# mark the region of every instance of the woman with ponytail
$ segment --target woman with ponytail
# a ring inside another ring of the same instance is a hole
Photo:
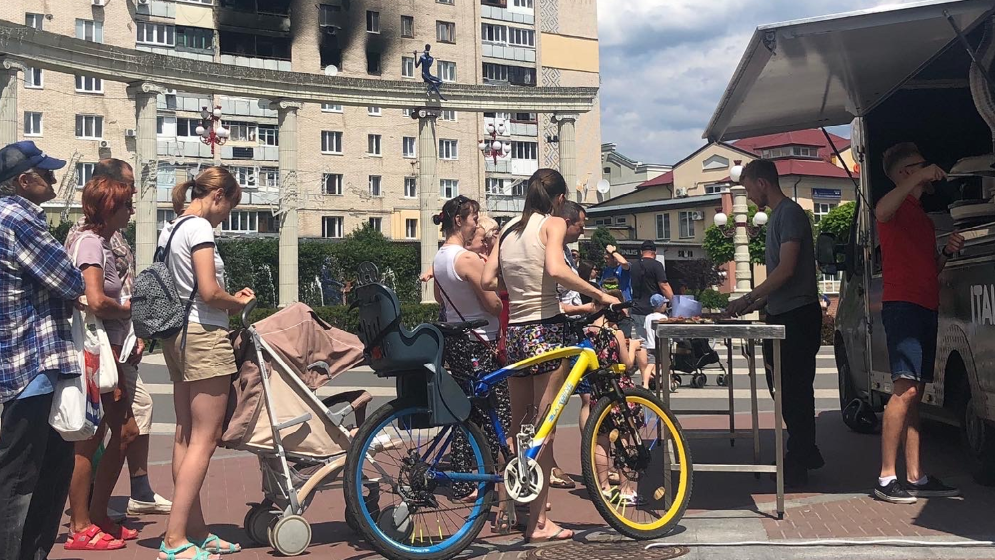
[[[247,286],[232,296],[226,290],[224,279],[224,264],[216,248],[214,230],[240,201],[242,188],[228,170],[218,167],[209,167],[192,180],[175,186],[172,193],[172,202],[178,218],[165,225],[160,237],[157,250],[166,252],[167,263],[182,301],[192,298],[187,328],[163,341],[163,354],[172,380],[176,421],[172,471],[174,486],[173,504],[159,556],[161,560],[205,558],[207,553],[220,554],[239,552],[242,547],[225,541],[210,533],[204,519],[200,495],[211,458],[217,446],[227,405],[231,377],[237,370],[232,346],[228,338],[228,314],[240,312],[255,295]]]
[[[557,284],[590,297],[599,305],[618,303],[618,299],[602,292],[578,276],[568,265],[563,252],[566,222],[555,215],[566,200],[567,186],[561,174],[553,169],[540,169],[530,177],[522,216],[507,227],[484,266],[483,286],[496,291],[502,282],[509,295],[508,360],[517,362],[549,350],[576,343],[564,329],[557,290]],[[513,424],[510,434],[514,438],[530,410],[547,410],[565,380],[569,363],[553,361],[525,370],[517,377],[509,378]],[[548,485],[544,485],[540,494],[530,505],[530,514],[525,534],[527,541],[536,542],[572,539],[573,533],[548,519],[546,512]],[[554,434],[550,434],[539,457],[545,480],[549,480],[552,466],[552,447]]]

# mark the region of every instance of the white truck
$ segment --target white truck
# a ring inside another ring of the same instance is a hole
[[[758,27],[704,135],[714,141],[817,127],[851,124],[852,154],[859,167],[857,212],[847,240],[839,244],[829,235],[818,239],[819,261],[825,271],[841,270],[843,277],[834,344],[839,373],[840,402],[844,422],[857,431],[873,431],[892,387],[881,315],[882,286],[880,248],[872,206],[894,186],[882,170],[882,151],[899,142],[914,141],[928,160],[951,172],[949,180],[922,201],[937,227],[938,247],[955,228],[967,237],[965,251],[949,261],[941,276],[941,298],[935,382],[926,387],[923,415],[958,426],[980,482],[995,483],[995,202],[995,159],[993,143],[995,136],[995,68],[995,0],[963,0],[922,2]]]

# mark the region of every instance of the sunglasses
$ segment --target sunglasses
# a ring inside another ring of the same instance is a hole
[[[56,182],[56,177],[53,171],[49,170],[40,171],[34,170],[29,171],[25,174],[34,175],[50,184],[54,184]]]

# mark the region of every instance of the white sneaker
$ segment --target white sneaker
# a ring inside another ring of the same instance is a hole
[[[147,502],[129,499],[127,511],[128,515],[159,514],[168,514],[171,510],[172,502],[155,493],[154,496],[154,502]]]

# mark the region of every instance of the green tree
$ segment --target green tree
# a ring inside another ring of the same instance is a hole
[[[589,243],[582,243],[580,248],[582,260],[590,260],[599,263],[601,262],[607,245],[617,245],[617,240],[606,227],[599,226],[592,235]]]
[[[49,231],[55,239],[61,243],[65,243],[66,238],[74,222],[68,221],[60,221],[58,225],[49,225]]]
[[[396,278],[395,288],[401,302],[418,302],[420,297],[420,287],[418,278],[421,274],[419,260],[419,248],[412,244],[401,244],[390,241],[378,230],[365,224],[360,228],[356,229],[341,242],[330,245],[330,254],[335,257],[343,273],[343,281],[355,280],[360,264],[368,261],[376,264],[382,274],[389,266]]]
[[[822,218],[818,225],[819,233],[828,233],[834,235],[838,244],[843,244],[848,241],[850,230],[854,219],[856,208],[856,202],[848,202],[838,206],[832,210]]]
[[[703,246],[709,258],[716,266],[720,266],[733,260],[735,255],[735,246],[731,237],[727,237],[724,233],[734,230],[733,224],[729,224],[723,228],[713,225],[706,229]],[[763,264],[765,260],[765,244],[766,226],[762,226],[755,237],[750,240],[749,245],[750,258],[753,264]],[[748,211],[748,222],[752,223],[753,218],[757,211],[757,207],[750,203]]]

